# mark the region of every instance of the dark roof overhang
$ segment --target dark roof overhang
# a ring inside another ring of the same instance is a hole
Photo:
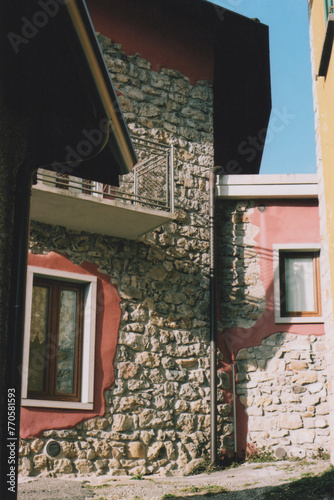
[[[208,24],[213,43],[214,60],[213,95],[214,149],[214,165],[222,166],[224,174],[259,174],[272,105],[271,93],[269,34],[269,28],[257,19],[251,19],[222,7],[209,0],[181,0],[184,5],[188,4],[188,9],[196,12],[198,22]]]
[[[271,94],[269,39],[269,28],[255,19],[254,20],[215,6],[216,13],[220,13],[221,20],[216,33],[214,68],[214,148],[215,164],[222,166],[225,174],[259,174],[272,105]]]
[[[109,184],[118,185],[118,175],[129,173],[137,159],[115,90],[105,64],[84,0],[4,0],[1,9],[1,52],[2,58],[1,93],[7,104],[8,109],[21,119],[26,132],[26,158],[34,169],[42,167],[62,173]]]

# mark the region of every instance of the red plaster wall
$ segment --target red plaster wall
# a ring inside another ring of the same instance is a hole
[[[263,314],[252,328],[228,328],[218,334],[218,345],[224,356],[225,364],[220,367],[223,371],[230,371],[229,366],[240,349],[258,346],[267,337],[275,333],[282,332],[303,335],[324,335],[324,324],[276,324],[274,309],[274,278],[273,255],[273,244],[320,243],[320,228],[318,208],[317,202],[311,200],[290,202],[261,200],[257,204],[250,218],[250,223],[260,228],[255,238],[255,249],[260,258],[260,279],[266,292],[266,307]],[[237,415],[237,434],[238,452],[248,449],[246,443],[248,419],[243,406],[236,397]],[[230,391],[223,391],[226,402],[231,400]],[[265,212],[261,212],[256,208],[259,204],[267,207]]]
[[[47,409],[30,407],[21,407],[21,423],[20,434],[22,438],[37,437],[45,430],[71,428],[84,421],[96,416],[103,416],[105,412],[105,406],[104,391],[114,384],[114,370],[113,365],[116,353],[119,325],[121,316],[120,301],[116,288],[111,284],[108,276],[99,272],[94,264],[85,262],[80,265],[74,265],[67,257],[51,251],[48,255],[35,255],[29,254],[28,263],[30,265],[96,276],[97,280],[97,305],[96,328],[95,363],[94,400],[94,410]]]
[[[95,29],[115,42],[120,43],[124,52],[128,55],[139,53],[141,57],[151,62],[152,71],[159,72],[162,67],[176,69],[189,78],[192,85],[198,80],[213,80],[214,23],[219,21],[219,16],[214,10],[210,11],[205,4],[202,8],[197,2],[190,8],[187,2],[174,1],[164,2],[153,0],[147,0],[143,3],[130,0],[88,0],[87,4]]]

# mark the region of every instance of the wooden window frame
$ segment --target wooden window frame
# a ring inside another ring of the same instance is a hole
[[[33,399],[71,401],[80,401],[81,397],[81,381],[82,359],[83,324],[82,317],[84,306],[84,284],[71,283],[67,281],[53,280],[49,278],[41,278],[36,277],[33,283],[33,287],[38,286],[42,286],[49,289],[48,313],[48,327],[46,345],[46,353],[52,352],[56,355],[47,357],[44,370],[44,390],[40,391],[30,390],[28,384],[28,398]],[[75,348],[75,353],[73,363],[74,369],[73,390],[72,394],[57,392],[56,382],[58,359],[59,321],[60,307],[60,296],[62,290],[68,290],[77,292],[76,317]]]
[[[97,284],[97,277],[95,276],[71,272],[32,266],[28,266],[26,296],[25,329],[23,353],[22,376],[22,406],[82,410],[92,410],[94,406],[94,383],[95,361],[95,340],[96,318]],[[38,395],[28,390],[29,359],[30,343],[30,333],[32,301],[33,284],[38,282],[39,279],[46,280],[57,281],[60,283],[64,283],[69,287],[78,287],[82,289],[83,299],[83,308],[80,314],[80,319],[82,327],[82,351],[78,356],[79,368],[77,384],[79,388],[75,397],[62,394],[55,398],[53,395],[42,394]]]
[[[319,251],[303,251],[283,250],[279,250],[279,264],[280,286],[280,299],[281,317],[320,317],[321,315],[320,271],[319,258]],[[312,258],[313,264],[313,273],[314,295],[315,307],[313,311],[286,311],[286,295],[285,272],[285,262],[287,258],[300,258],[302,257],[307,257]]]
[[[301,244],[273,244],[273,251],[274,277],[274,304],[275,322],[279,324],[304,323],[323,323],[321,299],[321,284],[320,261],[320,244],[316,243],[305,243]],[[314,287],[316,303],[315,311],[310,312],[304,311],[295,311],[293,312],[285,310],[284,289],[283,285],[284,281],[284,258],[291,256],[301,256],[301,255],[313,257],[313,265]]]

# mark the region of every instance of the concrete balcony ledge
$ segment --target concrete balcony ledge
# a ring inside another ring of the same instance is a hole
[[[31,206],[31,219],[48,224],[64,226],[69,229],[84,231],[133,240],[165,223],[175,219],[175,215],[169,212],[123,202],[116,199],[109,199],[73,190],[69,190],[39,183],[33,187]]]
[[[138,162],[131,173],[119,177],[119,186],[113,186],[41,169],[37,173],[37,183],[33,188],[31,211],[31,219],[54,225],[60,225],[70,229],[102,234],[133,240],[167,222],[175,219],[174,210],[174,146],[141,137],[132,136],[132,140],[135,145],[138,158]]]

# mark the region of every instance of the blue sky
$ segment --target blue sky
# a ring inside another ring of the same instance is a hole
[[[263,23],[269,25],[272,95],[272,117],[283,115],[284,126],[279,127],[279,131],[269,132],[264,151],[260,173],[264,174],[293,173],[316,173],[314,117],[312,95],[312,85],[307,4],[307,0],[213,0],[216,4],[251,18],[257,18]]]

